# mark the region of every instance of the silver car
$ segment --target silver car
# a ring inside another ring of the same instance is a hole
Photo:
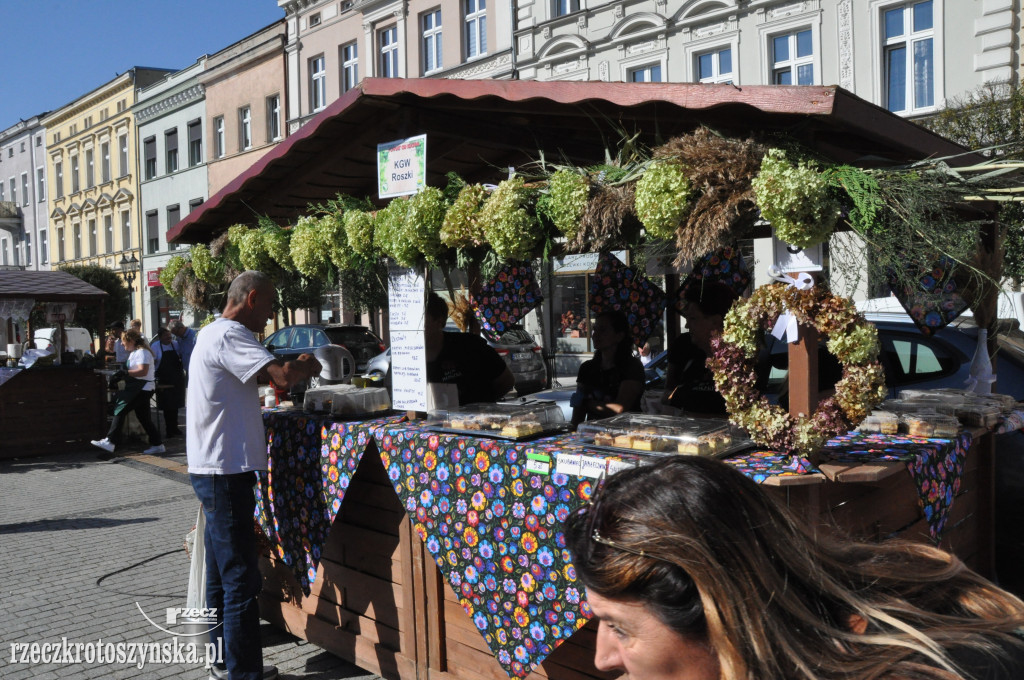
[[[547,371],[543,356],[543,350],[536,342],[532,335],[519,326],[514,326],[503,333],[497,341],[488,340],[488,344],[495,349],[508,365],[515,378],[515,392],[521,396],[537,392],[547,387]]]

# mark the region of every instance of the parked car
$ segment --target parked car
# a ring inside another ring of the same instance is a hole
[[[330,344],[341,345],[351,352],[356,362],[356,372],[360,374],[365,372],[370,359],[384,351],[386,347],[380,338],[366,327],[361,325],[323,324],[300,324],[283,328],[275,332],[265,339],[263,344],[276,357],[284,361],[291,360],[304,353],[313,353],[317,348]],[[309,383],[310,388],[319,385],[319,378],[314,378]]]
[[[67,344],[66,351],[85,354],[93,353],[92,337],[89,331],[80,327],[64,327],[67,338]],[[33,336],[34,346],[38,349],[53,349],[58,328],[53,327],[35,329]]]
[[[547,387],[547,371],[541,346],[537,344],[532,335],[519,326],[514,326],[503,333],[497,341],[488,340],[488,344],[495,349],[508,365],[515,378],[515,392],[521,396],[537,392]]]

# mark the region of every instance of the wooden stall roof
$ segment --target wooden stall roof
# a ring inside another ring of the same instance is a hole
[[[776,135],[801,142],[834,161],[872,167],[964,153],[964,148],[835,86],[745,86],[674,83],[627,83],[369,78],[339,98],[167,232],[169,242],[206,243],[234,223],[251,224],[262,214],[283,225],[295,220],[312,203],[325,201],[340,193],[376,197],[376,144],[427,133],[428,185],[444,186],[446,172],[454,171],[468,181],[496,182],[510,167],[524,167],[543,155],[548,163],[586,166],[604,161],[606,149],[614,154],[623,140],[637,135],[636,141],[652,147],[703,124],[726,133]]]
[[[0,272],[0,298],[30,298],[44,302],[70,302],[91,303],[101,302],[108,296],[107,292],[73,275],[63,271],[28,271],[9,270]]]

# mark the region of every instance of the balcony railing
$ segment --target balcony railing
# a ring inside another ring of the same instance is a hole
[[[12,201],[0,201],[0,219],[5,218],[19,218],[19,213],[17,203]]]

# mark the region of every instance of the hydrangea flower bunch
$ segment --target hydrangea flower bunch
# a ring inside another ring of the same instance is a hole
[[[781,149],[770,149],[762,160],[759,173],[752,181],[756,202],[763,218],[771,223],[780,240],[802,248],[808,248],[823,242],[832,232],[840,215],[840,204],[831,195],[828,181],[812,162],[804,161],[792,164]]]
[[[480,246],[485,238],[478,220],[478,214],[488,196],[487,190],[481,184],[473,184],[462,187],[457,197],[446,213],[440,233],[441,242],[445,245],[452,248],[461,248]]]
[[[555,227],[569,240],[574,239],[579,229],[589,196],[590,188],[587,178],[579,173],[569,169],[560,169],[550,176],[548,183],[548,189],[550,200],[549,212]]]
[[[731,422],[745,429],[754,441],[773,450],[805,454],[820,448],[828,438],[847,431],[860,422],[886,396],[884,371],[878,360],[879,345],[876,329],[859,314],[849,299],[835,296],[818,286],[804,291],[781,283],[758,288],[749,299],[738,301],[726,315],[722,333],[713,338],[714,355],[707,360],[717,387],[725,400]],[[770,330],[783,310],[794,314],[799,323],[813,327],[828,338],[828,348],[843,367],[843,377],[836,385],[835,395],[821,402],[814,413],[794,418],[759,392],[756,383],[755,365],[764,333]]]
[[[349,246],[359,255],[370,256],[373,252],[374,222],[373,216],[363,210],[353,209],[344,213],[344,226]]]
[[[301,274],[307,278],[320,278],[325,276],[328,268],[331,242],[327,229],[322,229],[321,220],[310,216],[301,216],[292,230],[290,242],[290,253],[296,269]]]
[[[405,228],[405,221],[409,206],[409,201],[404,199],[394,199],[384,208],[377,213],[375,225],[374,240],[375,245],[380,251],[389,256],[402,266],[409,267],[414,265],[420,254],[414,243],[408,238]]]
[[[212,284],[220,284],[221,274],[207,246],[203,244],[195,244],[190,247],[190,252],[193,270],[197,278]]]
[[[276,225],[261,227],[262,235],[262,245],[270,259],[283,269],[290,271],[294,270],[294,263],[291,256],[290,247],[290,230],[283,229]]]
[[[670,160],[660,160],[651,164],[636,184],[635,207],[637,215],[649,235],[661,239],[673,239],[684,215],[689,210],[692,193],[691,184],[681,163]]]
[[[435,187],[426,187],[410,199],[403,228],[406,235],[418,251],[430,262],[435,263],[442,251],[442,245],[440,235],[446,212],[446,208],[443,192]]]
[[[539,238],[539,222],[527,209],[530,201],[530,193],[526,188],[522,178],[517,176],[501,182],[495,190],[485,202],[478,218],[484,234],[498,257],[503,260],[528,260]]]
[[[238,241],[239,259],[244,268],[248,270],[256,270],[266,272],[273,263],[264,245],[263,232],[259,229],[247,229],[240,237]]]
[[[176,276],[186,265],[186,259],[178,254],[170,258],[165,266],[160,270],[159,279],[161,286],[176,297],[180,297],[180,292],[174,288],[174,281]]]

